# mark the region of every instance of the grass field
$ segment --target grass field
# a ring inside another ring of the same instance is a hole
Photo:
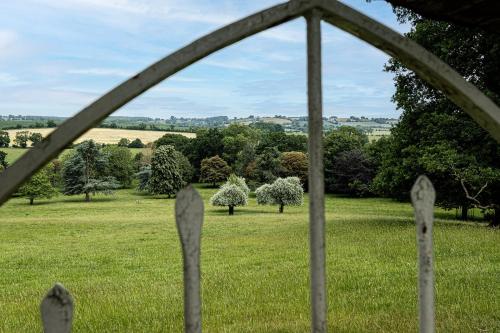
[[[180,247],[173,217],[174,199],[141,196],[132,190],[121,190],[111,197],[100,196],[90,203],[82,203],[82,197],[59,197],[30,207],[22,197],[13,199],[0,209],[0,332],[41,332],[38,304],[44,294],[56,281],[60,281],[71,291],[76,303],[74,332],[182,332],[182,273]],[[286,208],[284,214],[277,214],[277,208],[257,206],[252,198],[249,206],[236,209],[234,216],[228,216],[226,210],[207,206],[212,189],[199,189],[207,204],[202,239],[202,276],[203,324],[205,332],[309,332],[309,270],[307,206]],[[416,245],[411,206],[382,199],[351,199],[327,197],[327,242],[329,330],[339,332],[417,332]],[[435,229],[437,325],[438,332],[499,332],[500,327],[500,232],[476,224],[453,221],[449,213],[438,210]]]
[[[144,143],[153,142],[167,133],[183,135],[190,138],[196,137],[196,133],[180,132],[150,131],[118,129],[102,128],[93,128],[76,140],[75,144],[85,140],[92,139],[98,143],[117,144],[122,137],[131,140],[138,138]],[[16,134],[16,132],[23,131],[37,132],[42,134],[44,137],[54,130],[54,128],[35,128],[31,129],[25,129],[7,130],[11,139],[11,144],[12,144]]]

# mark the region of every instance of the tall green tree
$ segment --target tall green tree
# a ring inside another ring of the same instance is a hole
[[[308,158],[306,154],[302,152],[285,152],[280,155],[281,173],[282,177],[298,177],[302,185],[307,189],[308,175]]]
[[[335,168],[334,164],[336,160],[341,153],[356,150],[362,150],[368,142],[368,136],[356,128],[349,126],[342,126],[327,133],[324,139],[324,156],[325,178],[325,183],[327,191],[332,192],[336,192],[335,174],[334,176]]]
[[[106,176],[105,171],[108,160],[106,154],[103,154],[99,146],[92,140],[86,140],[76,146],[73,153],[65,161],[63,167],[63,182],[64,180],[63,190],[64,194],[68,195],[85,194],[85,201],[91,201],[91,194],[101,193],[110,194],[120,186],[114,177]]]
[[[389,150],[381,164],[380,171],[375,180],[376,188],[382,193],[398,198],[407,198],[410,188],[419,174],[427,174],[433,182],[437,192],[437,203],[445,208],[462,207],[463,216],[467,216],[466,211],[470,206],[487,207],[489,211],[494,212],[493,225],[500,225],[500,178],[495,177],[500,166],[500,146],[489,135],[466,114],[439,92],[406,68],[397,59],[392,59],[385,69],[395,74],[396,93],[393,98],[397,105],[403,112],[399,122],[393,130]],[[413,27],[407,36],[417,42],[449,64],[471,83],[475,85],[499,105],[500,99],[500,81],[497,76],[500,71],[500,36],[477,29],[462,27],[448,23],[424,19],[405,10],[398,10],[400,20],[408,23]],[[487,186],[481,193],[481,203],[475,202],[470,192],[476,187],[478,192],[483,186]],[[473,176],[474,172],[490,175],[481,183]]]
[[[191,141],[194,140],[180,134],[175,134],[167,133],[157,140],[155,142],[155,147],[157,147],[165,145],[170,145],[174,147],[176,151],[177,151],[185,155],[189,153]]]
[[[195,172],[195,178],[199,178],[200,176],[201,161],[206,158],[218,155],[219,156],[223,156],[223,135],[220,129],[214,128],[210,128],[208,129],[201,129],[196,132],[196,138],[192,139],[188,148],[185,155],[189,160],[194,168]]]
[[[226,181],[231,172],[231,169],[225,160],[216,155],[210,158],[206,158],[201,162],[200,177],[200,182],[207,183],[211,183],[214,187],[221,182]]]
[[[169,198],[177,193],[184,185],[181,172],[179,168],[179,164],[174,147],[169,145],[158,147],[154,152],[151,163],[151,174],[148,183],[148,188],[151,193],[156,194],[167,194]]]
[[[21,187],[19,191],[21,195],[29,200],[29,204],[32,205],[34,204],[34,200],[40,198],[50,198],[56,195],[57,193],[56,189],[52,185],[50,181],[49,172],[45,167],[34,175]]]
[[[116,146],[112,145],[109,145],[102,148],[102,153],[106,155],[107,161],[105,169],[105,175],[114,177],[123,187],[128,189],[131,185],[134,172],[133,171],[132,154],[127,147]]]

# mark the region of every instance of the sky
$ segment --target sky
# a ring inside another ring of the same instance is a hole
[[[71,116],[123,81],[181,47],[220,27],[282,1],[259,0],[24,0],[22,1],[0,1],[0,115],[13,114],[55,116]],[[305,20],[301,18],[246,39],[207,57],[174,75],[115,112],[114,115],[167,118],[172,117],[207,117],[224,115],[232,117],[287,115],[285,116],[303,116],[307,114],[306,77],[306,49]],[[322,27],[323,63],[323,92],[325,116],[337,116],[398,117],[400,113],[390,100],[394,92],[393,75],[382,70],[389,57],[377,49],[323,22]],[[398,23],[391,7],[384,1],[345,0],[344,3],[400,32],[406,32],[409,28]]]

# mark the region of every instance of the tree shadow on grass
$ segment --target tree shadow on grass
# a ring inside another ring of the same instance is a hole
[[[257,215],[272,214],[281,215],[279,216],[287,215],[287,214],[286,210],[283,214],[279,214],[277,208],[276,211],[272,210],[266,210],[260,209],[258,210],[246,208],[239,208],[235,207],[234,212],[234,217],[240,216]],[[206,207],[205,211],[205,215],[214,216],[229,216],[229,212],[228,208],[223,208],[207,209]],[[292,211],[291,214],[295,214]]]

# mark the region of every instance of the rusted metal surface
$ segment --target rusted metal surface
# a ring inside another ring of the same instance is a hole
[[[419,329],[421,333],[433,333],[435,329],[434,284],[433,249],[433,241],[432,237],[434,216],[434,205],[436,194],[433,186],[430,180],[425,176],[420,176],[415,183],[411,191],[411,197],[414,209],[416,222],[416,229],[418,252],[418,281],[419,303]]]
[[[61,284],[57,283],[54,287],[50,289],[42,301],[40,307],[43,326],[44,333],[67,333],[71,332],[73,315],[73,301],[71,296],[69,293]]]
[[[200,277],[200,253],[201,235],[204,213],[204,207],[202,199],[196,190],[191,185],[178,192],[175,207],[176,222],[182,248],[184,273],[184,320],[186,333],[201,333],[202,329],[201,312]]]
[[[327,302],[325,261],[325,221],[323,151],[322,91],[321,54],[321,11],[314,10],[306,15],[307,27],[307,52],[308,84],[308,141],[309,163],[309,218],[310,252],[311,295],[312,317],[312,332],[323,333],[327,331]]]

